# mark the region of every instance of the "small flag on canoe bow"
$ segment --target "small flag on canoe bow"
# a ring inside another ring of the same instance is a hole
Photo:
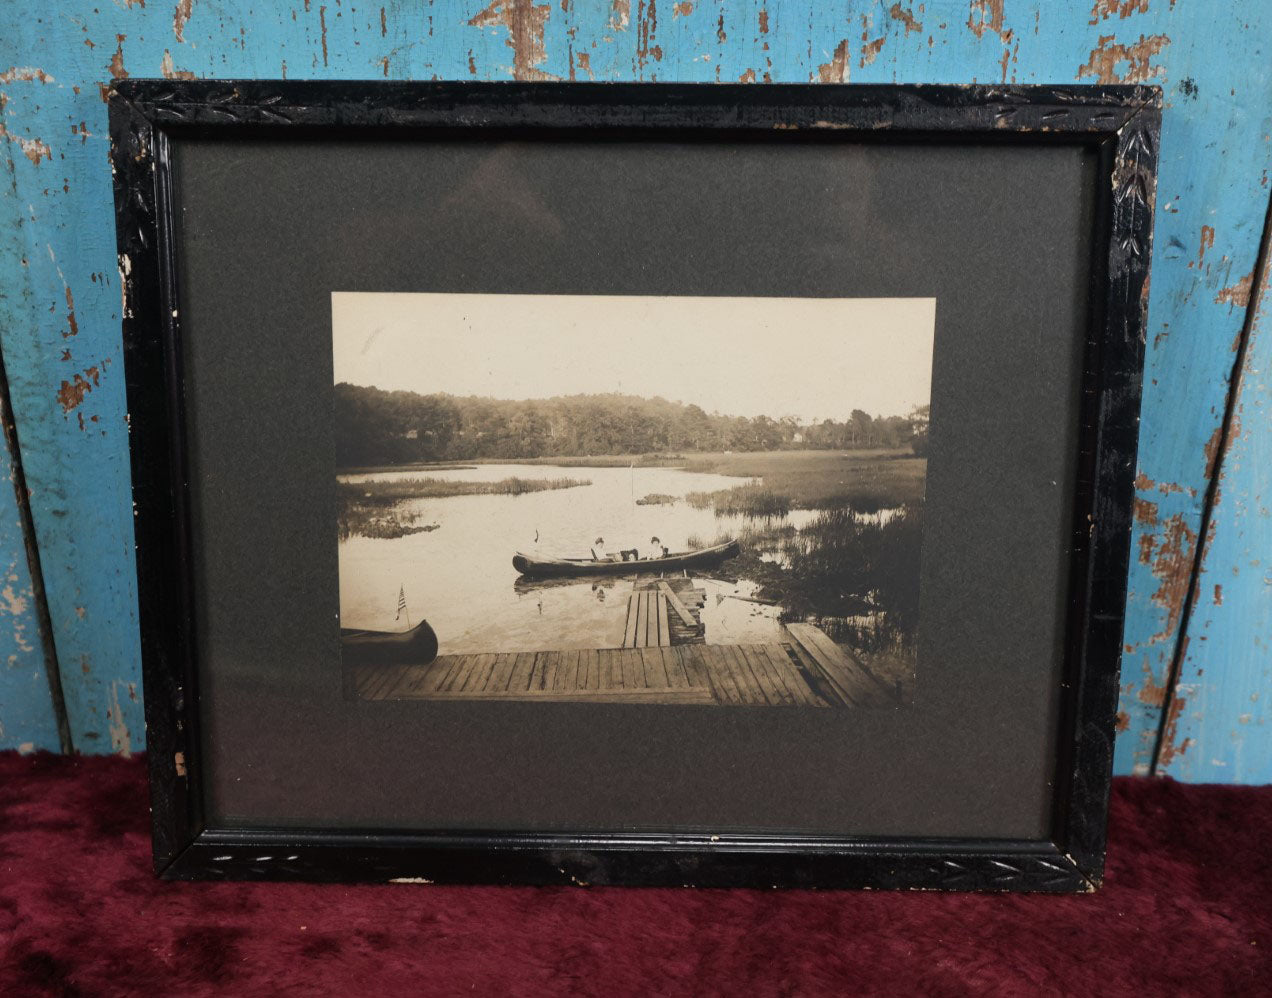
[[[397,614],[395,620],[400,619],[401,615],[406,609],[406,600],[404,592],[404,585],[400,587],[398,603]]]

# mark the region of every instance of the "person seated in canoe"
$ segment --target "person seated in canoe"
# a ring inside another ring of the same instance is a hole
[[[667,549],[662,546],[660,539],[655,536],[650,539],[650,544],[647,559],[652,560],[662,558]]]
[[[604,541],[602,537],[597,537],[590,552],[595,562],[615,562],[615,555],[604,551]],[[627,549],[617,552],[622,561],[626,561],[630,558],[636,561],[639,557],[637,549]]]

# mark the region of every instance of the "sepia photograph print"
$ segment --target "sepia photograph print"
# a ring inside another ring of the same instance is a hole
[[[921,675],[917,654],[935,299],[719,298],[337,292],[332,295],[341,638],[345,696],[367,700],[482,700],[846,709],[895,708],[909,704]]]

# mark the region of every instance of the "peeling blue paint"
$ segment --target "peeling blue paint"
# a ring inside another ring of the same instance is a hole
[[[90,752],[142,746],[140,706],[127,695],[139,678],[117,282],[101,85],[113,75],[392,79],[546,79],[797,82],[1144,82],[1161,84],[1166,91],[1139,479],[1143,516],[1136,530],[1128,607],[1118,772],[1145,771],[1149,766],[1194,543],[1208,479],[1207,446],[1219,428],[1242,312],[1225,293],[1253,269],[1266,199],[1272,88],[1264,46],[1272,25],[1269,5],[1158,1],[1064,5],[1031,0],[940,0],[917,2],[768,2],[500,0],[443,4],[306,0],[264,8],[237,0],[99,4],[67,0],[55,12],[10,5],[0,16],[0,69],[31,67],[33,78],[5,78],[3,154],[14,182],[0,221],[16,234],[21,253],[0,259],[6,285],[21,281],[30,296],[6,301],[2,335],[75,744]],[[67,336],[71,301],[78,331]]]
[[[1272,376],[1272,274],[1264,273],[1262,282],[1251,289],[1252,322],[1238,382],[1230,434],[1206,536],[1204,556],[1195,591],[1186,640],[1156,771],[1185,781],[1272,783]]]
[[[40,750],[59,751],[61,746],[46,668],[43,638],[36,609],[20,513],[12,486],[13,464],[8,448],[0,445],[0,750],[15,749],[24,752]]]

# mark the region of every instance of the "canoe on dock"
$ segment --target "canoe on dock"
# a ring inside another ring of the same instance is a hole
[[[438,650],[438,638],[426,620],[405,631],[392,632],[370,630],[340,629],[343,654],[352,662],[361,665],[428,664],[436,658]]]
[[[712,547],[671,554],[666,557],[624,561],[620,560],[568,559],[554,559],[528,555],[518,552],[513,559],[513,567],[526,576],[584,576],[679,571],[685,569],[711,566],[738,555],[741,548],[735,539]]]

